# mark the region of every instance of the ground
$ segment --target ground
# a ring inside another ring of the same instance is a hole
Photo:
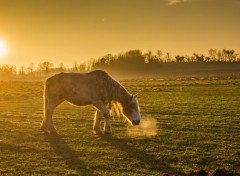
[[[93,107],[75,107],[65,103],[61,104],[54,113],[54,121],[59,135],[46,135],[40,129],[40,125],[43,115],[42,111],[43,107],[42,100],[43,82],[31,81],[25,82],[1,81],[0,86],[0,175],[160,175],[165,173],[172,175],[184,175],[202,169],[210,173],[219,168],[224,168],[230,172],[240,173],[240,125],[240,110],[239,106],[240,98],[240,79],[205,77],[192,78],[180,79],[124,80],[120,81],[130,92],[137,93],[144,124],[148,120],[153,124],[138,129],[130,126],[123,120],[116,117],[111,120],[113,136],[96,135],[92,134],[93,115],[95,110]],[[156,131],[148,136],[147,132],[152,130]]]

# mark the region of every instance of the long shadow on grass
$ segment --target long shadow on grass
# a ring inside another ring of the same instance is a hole
[[[54,150],[56,154],[62,157],[65,161],[65,162],[70,169],[74,170],[80,175],[84,176],[84,175],[88,176],[92,176],[93,174],[92,170],[88,169],[85,163],[79,159],[79,155],[73,150],[72,150],[61,136],[57,134],[53,134],[55,135],[46,135],[46,137],[49,142],[51,146]]]
[[[133,147],[133,146],[128,145],[128,144],[130,141],[126,139],[118,139],[111,136],[99,135],[102,139],[107,141],[108,143],[116,148],[121,151],[127,153],[128,156],[133,159],[140,161],[140,162],[143,166],[147,166],[149,171],[155,171],[161,173],[173,174],[184,175],[182,176],[186,175],[186,174],[179,170],[173,167],[172,167],[163,160],[165,159],[158,159],[153,155],[147,154],[146,152]],[[147,141],[144,141],[143,145],[146,145]]]

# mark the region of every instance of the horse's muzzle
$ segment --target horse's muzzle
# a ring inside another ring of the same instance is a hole
[[[135,125],[139,125],[140,124],[140,120],[132,120],[132,124],[135,126]]]

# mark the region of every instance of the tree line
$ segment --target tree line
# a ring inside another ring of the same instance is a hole
[[[26,76],[41,76],[64,71],[69,72],[90,71],[95,69],[116,70],[130,71],[132,70],[136,72],[143,72],[149,70],[154,70],[158,69],[166,64],[173,63],[240,63],[240,58],[239,54],[234,50],[223,49],[219,50],[215,49],[208,49],[208,55],[194,53],[190,56],[186,55],[179,55],[173,56],[168,52],[164,53],[162,50],[158,50],[154,53],[150,50],[144,54],[141,50],[132,50],[116,55],[108,54],[104,56],[97,59],[91,59],[83,63],[78,64],[76,61],[71,68],[66,68],[62,62],[58,66],[54,66],[51,62],[47,61],[38,64],[36,69],[32,63],[28,67],[22,66],[17,69],[16,66],[12,65],[4,64],[6,65],[0,65],[0,76],[3,77]]]

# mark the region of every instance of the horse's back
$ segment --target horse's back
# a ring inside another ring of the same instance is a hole
[[[71,80],[75,81],[79,80],[96,79],[105,79],[109,77],[109,74],[104,71],[100,70],[94,70],[94,71],[83,73],[67,73],[63,72],[55,75],[47,79],[46,83],[49,82],[54,82],[58,81],[59,82],[61,80]]]
[[[93,99],[101,99],[103,100],[108,99],[107,86],[108,88],[109,75],[105,72],[100,70],[96,70],[91,72],[85,73],[60,73],[53,76],[47,79],[46,84],[45,86],[50,95],[61,97],[66,100],[73,103],[73,104],[80,105],[89,103],[93,101]],[[80,101],[81,99],[82,103]]]

